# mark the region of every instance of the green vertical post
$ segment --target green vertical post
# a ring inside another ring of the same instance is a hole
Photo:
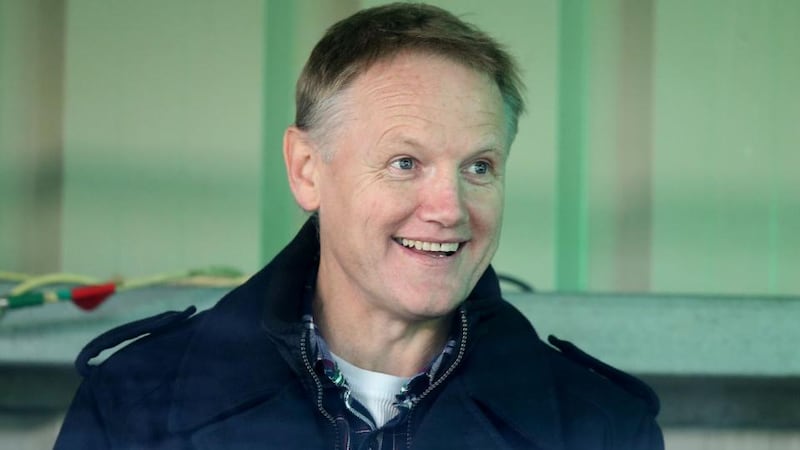
[[[295,216],[297,208],[292,199],[287,182],[282,155],[282,142],[284,130],[292,121],[292,102],[294,89],[293,70],[293,55],[295,14],[294,2],[281,0],[265,0],[265,16],[263,72],[263,161],[261,197],[261,225],[260,250],[262,261],[268,261],[286,244],[296,230]]]
[[[63,141],[62,137],[65,22],[66,7],[63,0],[33,1],[0,2],[0,269],[36,273],[60,270],[62,242]]]
[[[588,82],[588,17],[589,2],[578,0],[563,0],[559,4],[558,111],[557,146],[556,227],[556,289],[560,291],[581,291],[586,289],[588,240],[587,219],[587,166],[586,150]]]

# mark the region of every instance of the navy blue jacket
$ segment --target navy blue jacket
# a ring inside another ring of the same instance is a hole
[[[319,411],[316,386],[301,358],[301,305],[308,274],[313,270],[319,245],[313,224],[307,224],[295,239],[267,266],[208,310],[194,315],[193,308],[131,323],[98,337],[81,353],[76,364],[85,377],[65,418],[55,449],[334,449],[336,427]],[[414,408],[409,420],[409,449],[663,450],[662,434],[655,420],[658,398],[640,381],[603,365],[561,341],[562,352],[542,342],[526,318],[502,298],[495,273],[489,268],[465,303],[469,320],[466,354],[444,383]],[[147,333],[95,367],[87,363],[101,351],[124,340]]]

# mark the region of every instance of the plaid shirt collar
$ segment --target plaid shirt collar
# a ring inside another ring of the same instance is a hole
[[[350,387],[334,360],[326,342],[314,321],[312,305],[314,297],[317,271],[313,269],[305,285],[302,321],[308,344],[307,355],[313,366],[313,370],[324,380],[328,380],[336,389],[326,390],[325,403],[331,402],[331,412],[338,427],[343,431],[341,447],[345,449],[360,448],[368,441],[376,442],[381,450],[395,450],[408,447],[410,443],[409,428],[401,425],[406,425],[412,409],[436,383],[438,379],[447,375],[450,366],[454,365],[466,338],[466,310],[462,304],[457,313],[460,317],[460,327],[455,327],[441,352],[422,370],[405,384],[396,396],[395,405],[398,410],[398,414],[381,427],[377,427],[371,415],[359,401],[352,397]],[[338,403],[339,407],[332,406]]]
[[[447,362],[451,361],[458,344],[457,340],[451,336],[440,353],[421,371],[414,376],[401,388],[401,392],[396,397],[396,405],[400,410],[402,415],[403,410],[408,410],[418,401],[419,397],[433,382],[441,373]],[[313,315],[307,312],[302,318],[304,326],[309,334],[309,340],[310,344],[309,353],[310,358],[315,362],[315,366],[332,382],[337,386],[348,389],[347,381],[342,374],[334,360],[328,347],[313,319]],[[310,311],[310,301],[307,301],[307,311]],[[458,313],[463,313],[460,307]]]

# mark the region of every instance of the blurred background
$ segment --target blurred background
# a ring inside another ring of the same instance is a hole
[[[794,321],[800,318],[800,71],[800,2],[789,0],[431,0],[491,33],[519,59],[527,89],[528,113],[523,117],[510,161],[503,239],[493,265],[500,272],[523,280],[565,306],[552,309],[553,321],[563,320],[578,333],[594,326],[598,314],[614,313],[624,329],[615,339],[651,343],[629,360],[594,351],[639,374],[668,375],[662,354],[670,354],[681,376],[704,376],[683,381],[682,401],[714,390],[747,392],[763,402],[766,386],[785,386],[769,396],[789,402],[778,414],[794,419],[758,428],[760,412],[711,433],[685,421],[668,431],[673,448],[800,448],[798,403],[800,367]],[[386,2],[367,0],[135,0],[0,0],[0,271],[31,273],[71,272],[103,278],[139,276],[218,264],[254,273],[291,238],[305,218],[288,191],[281,153],[282,131],[292,122],[294,82],[311,48],[329,25],[361,8]],[[22,399],[0,405],[0,448],[45,448],[50,446],[59,420],[40,421]],[[28,357],[37,347],[22,347],[26,353],[0,355],[0,382],[18,387],[43,364],[62,370],[78,350],[56,346],[51,360]],[[59,340],[59,330],[0,316],[0,349],[37,339]],[[649,317],[668,317],[677,305],[684,313],[658,331],[642,328]],[[705,339],[751,332],[746,343],[727,340],[698,353]],[[765,330],[775,334],[767,350],[759,340]],[[708,414],[723,416],[731,411],[723,404]],[[80,323],[87,337],[102,331]],[[705,367],[699,353],[719,360]],[[586,302],[610,306],[588,312]],[[679,357],[695,353],[696,366]],[[674,378],[653,381],[675,387]],[[21,398],[18,389],[0,398]]]

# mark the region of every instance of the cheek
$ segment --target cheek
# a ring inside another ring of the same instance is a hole
[[[346,217],[354,214],[353,210],[358,208],[363,202],[360,189],[352,174],[347,172],[341,168],[331,165],[325,173],[320,178],[320,196],[321,210],[328,210],[330,215],[332,210],[336,210],[335,214],[342,215]]]
[[[484,191],[474,193],[470,199],[468,207],[473,224],[485,228],[497,228],[496,232],[498,232],[501,224],[504,205],[504,201],[502,189],[496,189],[498,190]]]
[[[403,216],[414,210],[418,202],[417,190],[410,184],[383,181],[374,183],[360,191],[359,197],[363,206],[372,215],[378,215],[382,217]]]

